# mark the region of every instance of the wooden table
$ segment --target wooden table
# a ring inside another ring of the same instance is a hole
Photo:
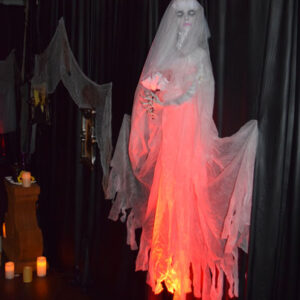
[[[42,233],[38,226],[36,216],[36,202],[38,199],[40,192],[40,188],[38,184],[32,184],[29,188],[24,188],[21,186],[12,184],[5,180],[5,186],[8,198],[8,209],[5,215],[6,238],[3,239],[3,249],[8,259],[15,263],[15,273],[22,273],[24,266],[32,266],[34,270],[36,267],[36,258],[42,255],[43,249],[43,244]]]

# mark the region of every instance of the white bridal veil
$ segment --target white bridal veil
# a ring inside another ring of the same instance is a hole
[[[207,40],[209,36],[209,31],[201,5],[195,0],[172,0],[164,15],[149,53],[136,90],[131,123],[127,115],[124,119],[115,153],[111,164],[112,168],[107,198],[112,198],[118,192],[109,217],[116,220],[120,212],[123,212],[123,222],[126,218],[126,209],[132,209],[127,219],[128,242],[133,249],[137,248],[134,235],[135,228],[143,227],[135,269],[148,271],[148,283],[156,294],[161,292],[164,284],[176,299],[185,299],[185,295],[192,292],[204,300],[222,299],[224,276],[230,284],[229,295],[238,296],[238,246],[247,252],[250,217],[254,166],[258,133],[256,120],[249,121],[234,136],[219,138],[212,116],[214,96],[214,83]]]

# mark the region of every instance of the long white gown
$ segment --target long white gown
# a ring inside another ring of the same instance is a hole
[[[110,217],[117,220],[119,212],[128,208],[132,209],[127,221],[128,231],[128,243],[135,249],[134,230],[138,227],[143,227],[136,265],[136,269],[148,271],[148,283],[156,294],[163,290],[162,282],[179,299],[184,299],[187,293],[193,292],[196,297],[213,300],[222,298],[224,274],[230,285],[229,296],[238,295],[238,246],[247,252],[248,244],[254,167],[258,132],[256,120],[251,120],[232,136],[220,139],[212,117],[214,96],[214,82],[208,48],[207,39],[209,35],[202,8],[196,0],[174,0],[170,4],[165,14],[147,59],[135,96],[131,125],[129,144],[129,160],[120,159],[121,151],[126,156],[126,146],[127,141],[123,131],[123,142],[119,140],[112,164],[110,195],[117,191],[121,196],[114,203]],[[181,32],[184,37],[180,38],[180,25],[177,19],[190,13],[192,18],[187,32],[184,27]]]

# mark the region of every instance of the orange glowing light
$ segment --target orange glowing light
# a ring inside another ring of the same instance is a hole
[[[169,292],[176,295],[180,294],[181,288],[180,275],[175,271],[176,267],[172,265],[172,259],[171,257],[167,259],[166,258],[166,263],[168,266],[166,270],[160,274],[160,275],[157,279],[157,283],[154,292],[155,294],[159,294],[162,290],[163,289],[162,285],[163,281],[168,291]]]
[[[45,277],[47,272],[47,262],[46,257],[42,256],[38,257],[37,258],[37,276],[40,277]]]
[[[7,237],[6,232],[6,226],[5,222],[2,224],[2,228],[3,238],[6,238]]]
[[[166,279],[164,281],[168,291],[173,294],[176,292],[174,291],[179,291],[180,289],[180,283],[176,275],[176,273],[174,269],[170,269],[166,274]]]
[[[9,261],[11,262],[6,262],[5,265],[5,278],[8,279],[13,279],[14,277],[15,267],[14,262],[13,262]]]

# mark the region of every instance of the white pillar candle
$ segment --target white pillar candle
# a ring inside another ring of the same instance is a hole
[[[25,266],[23,269],[23,281],[24,283],[28,283],[32,282],[32,267],[28,266]]]
[[[22,186],[27,188],[28,187],[32,186],[31,185],[31,173],[29,172],[23,172],[21,178],[22,176]]]
[[[37,258],[37,276],[40,277],[44,277],[46,276],[47,264],[46,257],[42,256],[38,257]]]
[[[8,262],[6,263],[5,264],[5,278],[8,279],[13,279],[14,277],[14,262]]]

